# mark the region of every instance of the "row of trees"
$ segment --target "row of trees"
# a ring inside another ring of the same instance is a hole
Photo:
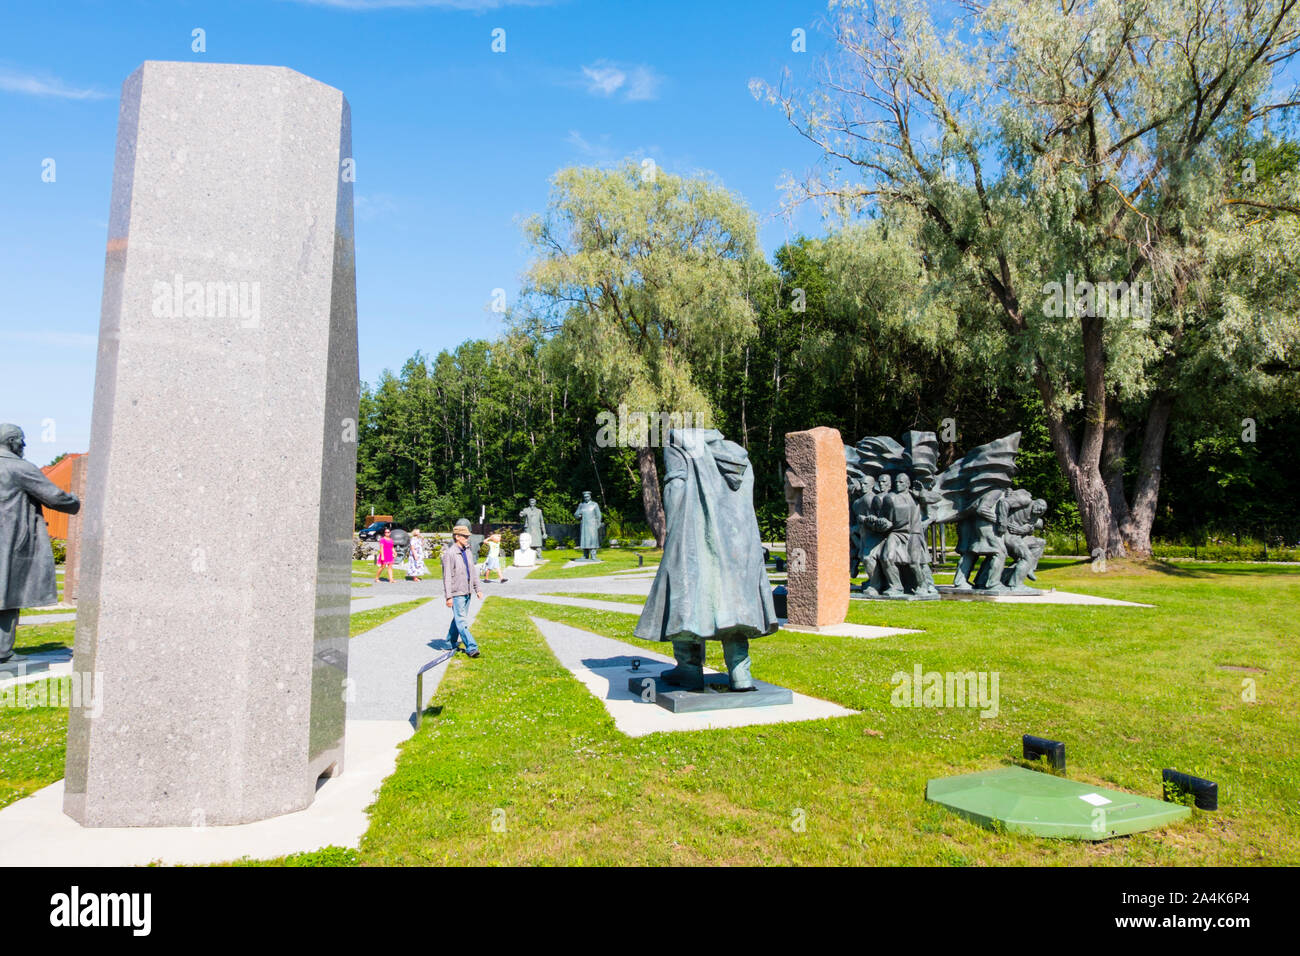
[[[1077,521],[1091,550],[1145,555],[1158,518],[1167,530],[1240,528],[1243,489],[1294,492],[1283,444],[1295,430],[1300,313],[1298,148],[1278,123],[1296,104],[1277,85],[1278,72],[1297,52],[1296,2],[962,3],[964,17],[941,24],[923,0],[835,3],[835,49],[821,87],[812,94],[757,86],[827,156],[826,167],[795,186],[807,197],[830,201],[843,220],[826,238],[799,240],[762,259],[753,212],[719,185],[628,164],[613,170],[574,168],[557,173],[548,210],[525,225],[536,255],[508,335],[427,359],[419,355],[363,395],[360,501],[419,520],[446,520],[484,504],[499,521],[534,494],[554,521],[567,515],[581,490],[591,490],[617,522],[644,520],[661,540],[663,520],[654,444],[611,446],[599,439],[599,415],[618,408],[705,417],[751,451],[761,520],[776,534],[783,516],[781,461],[784,432],[826,423],[851,439],[918,428],[940,432],[948,456],[1017,428],[1024,432],[1023,480],[1053,504],[1057,526]]]

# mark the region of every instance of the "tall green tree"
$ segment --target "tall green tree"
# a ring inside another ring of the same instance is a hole
[[[843,208],[865,205],[915,232],[932,270],[958,285],[960,332],[996,347],[1012,377],[1031,383],[1044,409],[1053,449],[1074,494],[1089,547],[1113,555],[1149,553],[1167,431],[1174,416],[1196,413],[1209,381],[1231,381],[1233,394],[1258,400],[1269,388],[1270,369],[1295,367],[1300,334],[1298,273],[1280,263],[1297,245],[1297,180],[1260,175],[1280,147],[1276,125],[1300,100],[1280,84],[1281,71],[1300,49],[1299,0],[1071,0],[973,0],[937,13],[926,0],[843,0],[832,3],[835,46],[823,84],[812,96],[760,86],[800,132],[824,148],[829,173],[804,183],[808,195],[830,196]]]
[[[692,421],[712,419],[712,406],[701,384],[722,348],[731,349],[753,336],[757,327],[752,295],[769,270],[758,251],[755,216],[740,199],[710,181],[673,175],[629,161],[617,169],[570,167],[555,174],[547,212],[529,219],[524,227],[535,254],[525,289],[538,314],[549,317],[557,330],[556,347],[612,414],[624,405],[629,413],[690,415]],[[665,524],[656,461],[655,436],[634,433],[625,437],[635,448],[645,516],[658,543],[663,543]]]

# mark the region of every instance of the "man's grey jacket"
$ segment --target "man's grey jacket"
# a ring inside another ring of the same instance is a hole
[[[0,446],[0,608],[8,609],[49,605],[58,601],[54,561],[41,505],[74,514],[80,509],[80,502],[76,497],[62,490],[49,480],[38,467],[14,454],[8,447]]]
[[[469,554],[469,548],[454,542],[442,551],[442,568],[444,587],[444,594],[446,598],[464,595],[469,595],[471,591],[481,599],[482,595],[475,569],[476,565],[475,557]]]

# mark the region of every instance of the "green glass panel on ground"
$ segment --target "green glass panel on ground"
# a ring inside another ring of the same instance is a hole
[[[942,805],[985,827],[1000,825],[1010,832],[1044,837],[1097,841],[1144,831],[1189,818],[1191,813],[1188,807],[1130,793],[1108,789],[1020,767],[1003,767],[989,771],[929,780],[926,789],[926,799]]]

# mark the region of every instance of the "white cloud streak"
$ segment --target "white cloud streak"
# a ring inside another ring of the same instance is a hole
[[[109,98],[110,93],[91,88],[76,88],[68,85],[59,79],[0,67],[0,91],[25,95],[76,100],[97,100]]]
[[[609,98],[619,94],[627,101],[646,101],[655,99],[663,79],[652,67],[643,64],[627,66],[602,59],[581,68],[587,91],[592,94]]]

